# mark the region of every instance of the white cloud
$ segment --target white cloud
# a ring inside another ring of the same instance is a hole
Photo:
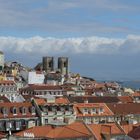
[[[49,54],[53,55],[60,54],[106,54],[115,54],[140,53],[140,36],[130,35],[123,39],[114,38],[100,37],[95,36],[83,38],[65,38],[61,39],[59,38],[43,37],[37,36],[29,38],[25,38],[7,37],[0,37],[0,50],[7,52],[19,54],[41,54],[39,55]]]

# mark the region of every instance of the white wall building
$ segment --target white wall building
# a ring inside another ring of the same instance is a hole
[[[28,84],[43,84],[44,82],[45,77],[43,73],[39,72],[38,74],[36,71],[31,71],[33,72],[29,72],[28,75]]]

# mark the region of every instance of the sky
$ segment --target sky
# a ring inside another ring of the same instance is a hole
[[[70,72],[79,73],[84,76],[89,76],[98,80],[140,80],[140,25],[140,0],[0,0],[0,50],[4,52],[5,56],[5,61],[17,61],[22,63],[27,66],[34,67],[37,63],[41,62],[43,56],[54,56],[56,60],[60,56],[65,56],[69,57],[70,65]]]

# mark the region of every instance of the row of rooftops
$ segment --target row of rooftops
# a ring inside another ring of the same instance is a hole
[[[16,83],[14,81],[10,80],[1,80],[0,82],[0,86],[1,86],[4,85],[2,86],[14,85]]]
[[[36,115],[36,109],[30,102],[18,103],[12,103],[9,102],[5,103],[0,103],[0,119],[5,118],[16,118],[14,117],[18,118],[33,117],[37,116]]]
[[[39,91],[48,90],[53,90],[57,91],[55,90],[70,91],[75,91],[80,89],[81,91],[85,91],[85,94],[90,95],[91,95],[95,92],[99,93],[102,92],[103,96],[107,96],[109,91],[107,90],[103,90],[106,88],[115,87],[116,83],[99,83],[94,81],[94,85],[90,87],[83,87],[83,86],[78,84],[78,85],[70,83],[65,83],[61,85],[57,85],[53,86],[55,85],[43,84],[37,84],[29,85],[23,88],[21,88],[21,91],[30,91],[39,90],[37,91],[41,90]],[[5,85],[9,85],[14,84],[16,83],[14,81],[6,80],[2,80],[1,82],[0,80],[0,86],[1,84]],[[122,92],[124,91],[120,90],[120,88],[117,90],[115,91],[120,92],[118,91]],[[117,89],[117,85],[116,88]],[[132,95],[133,97],[133,94]]]
[[[43,126],[36,126],[16,133],[14,133],[13,137],[18,138],[31,139],[38,138],[57,139],[63,139],[82,138],[90,138],[98,140],[102,140],[104,136],[109,136],[110,138],[114,136],[118,136],[122,139],[139,139],[140,137],[140,124],[134,125],[122,124],[120,125],[116,123],[104,124],[92,124],[88,125],[83,122],[79,121],[65,126],[61,126],[57,127],[49,125]],[[0,139],[5,138],[7,134],[1,132],[0,135]]]
[[[101,140],[105,137],[108,136],[108,139],[110,136],[110,138],[118,136],[121,139],[132,139],[132,138],[136,139],[140,137],[140,132],[139,134],[140,128],[140,124],[138,125],[130,125],[132,126],[126,125],[118,125],[117,123],[101,124],[92,124],[88,125],[83,122],[79,121],[68,125],[59,127],[51,126],[50,125],[44,126],[38,126],[19,132],[18,132],[13,135],[17,138],[28,138],[32,139],[35,138],[39,138],[58,139],[65,139],[80,138]]]
[[[101,96],[101,97],[85,95],[87,96],[66,96],[62,95],[62,97],[44,98],[40,96],[41,98],[37,97],[33,95],[22,95],[23,97],[29,101],[30,101],[33,97],[35,102],[39,105],[44,106],[48,106],[53,107],[60,106],[60,107],[64,105],[72,106],[75,112],[76,117],[84,117],[113,116],[117,116],[129,115],[133,114],[138,115],[140,114],[139,103],[134,103],[134,96],[139,97],[140,92],[136,92],[128,96]],[[21,103],[9,103],[1,102],[0,105],[0,118],[4,118],[5,117],[3,113],[3,108],[7,108],[8,112],[6,117],[9,118],[20,118],[24,117],[27,118],[38,117],[36,113],[31,112],[31,107],[33,107],[31,103],[29,103],[29,104],[25,102]],[[55,85],[57,86],[43,84],[41,85],[28,85],[28,87],[23,88],[19,91],[21,92],[28,91],[41,90],[45,90],[66,91],[70,91],[70,89],[74,90],[79,88],[83,90],[85,90],[84,88],[74,84],[71,84],[67,83],[69,84],[59,85]],[[92,134],[94,133],[99,139],[98,135],[109,133],[105,131],[107,130],[112,132],[110,133],[114,133],[114,129],[117,130],[118,128],[121,132],[118,133],[123,134],[127,134],[123,131],[121,131],[119,127],[115,124],[116,126],[109,124],[104,125],[102,124],[94,125],[96,124],[92,124],[87,126],[91,128],[90,129],[94,130]],[[100,89],[104,89],[103,87],[107,88],[106,87],[106,86],[115,88],[114,87],[114,85],[109,85],[102,83],[104,84],[94,84],[95,88]],[[24,130],[26,131],[23,133],[21,132],[23,136],[28,137],[32,136],[36,137],[36,135],[32,132]],[[57,129],[54,130],[53,126],[49,126],[50,133],[54,133],[55,131],[57,134]],[[62,133],[58,133],[58,135],[57,136],[53,136],[50,138],[57,138],[57,137],[61,139],[62,138],[58,136]],[[38,133],[41,129],[42,130],[41,126],[33,129],[38,129]],[[42,135],[45,137],[49,137],[51,135]],[[47,131],[48,127],[48,126],[44,126]],[[51,127],[53,128],[52,132],[51,131]],[[65,130],[64,126],[62,130]],[[102,132],[104,128],[106,130]],[[94,132],[95,131],[96,131],[99,130],[99,132]],[[110,131],[110,126],[112,129]],[[93,92],[92,89],[91,87],[91,91]],[[19,136],[21,135],[17,135],[17,137]],[[7,85],[9,84],[4,84]],[[16,114],[15,112],[16,109]]]
[[[140,107],[139,109],[140,104],[138,103],[83,103],[69,102],[69,100],[65,97],[59,97],[61,98],[56,98],[55,102],[49,102],[45,99],[38,99],[40,98],[34,99],[37,104],[41,106],[49,106],[53,108],[53,107],[58,106],[62,107],[65,106],[72,106],[75,111],[78,117],[79,116],[83,116],[87,115],[92,116],[106,116],[123,115],[127,115],[140,114]],[[16,109],[16,114],[20,116],[23,114],[27,114],[31,116],[32,116],[34,110],[30,110],[35,108],[34,107],[30,102],[17,103],[3,102],[5,103],[0,103],[0,117],[4,117],[4,112],[1,110],[6,109],[7,113],[6,114],[12,117],[14,117],[13,109]],[[21,112],[24,111],[26,112]],[[22,110],[23,109],[25,110]]]

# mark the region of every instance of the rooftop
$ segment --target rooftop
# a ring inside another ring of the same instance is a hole
[[[79,138],[84,137],[88,138],[92,136],[91,132],[88,129],[83,122],[74,122],[74,123],[61,127],[56,127],[48,125],[46,126],[39,126],[33,127],[29,129],[19,132],[15,134],[18,137],[24,137],[28,138],[28,136],[26,135],[25,137],[25,134],[30,134],[28,133],[33,134],[34,137],[39,138],[41,137],[46,138],[58,139],[69,138]]]
[[[140,114],[140,103],[118,103],[120,104],[113,103],[109,103],[111,104],[107,104],[107,105],[111,111],[115,114],[125,115],[128,114]]]

